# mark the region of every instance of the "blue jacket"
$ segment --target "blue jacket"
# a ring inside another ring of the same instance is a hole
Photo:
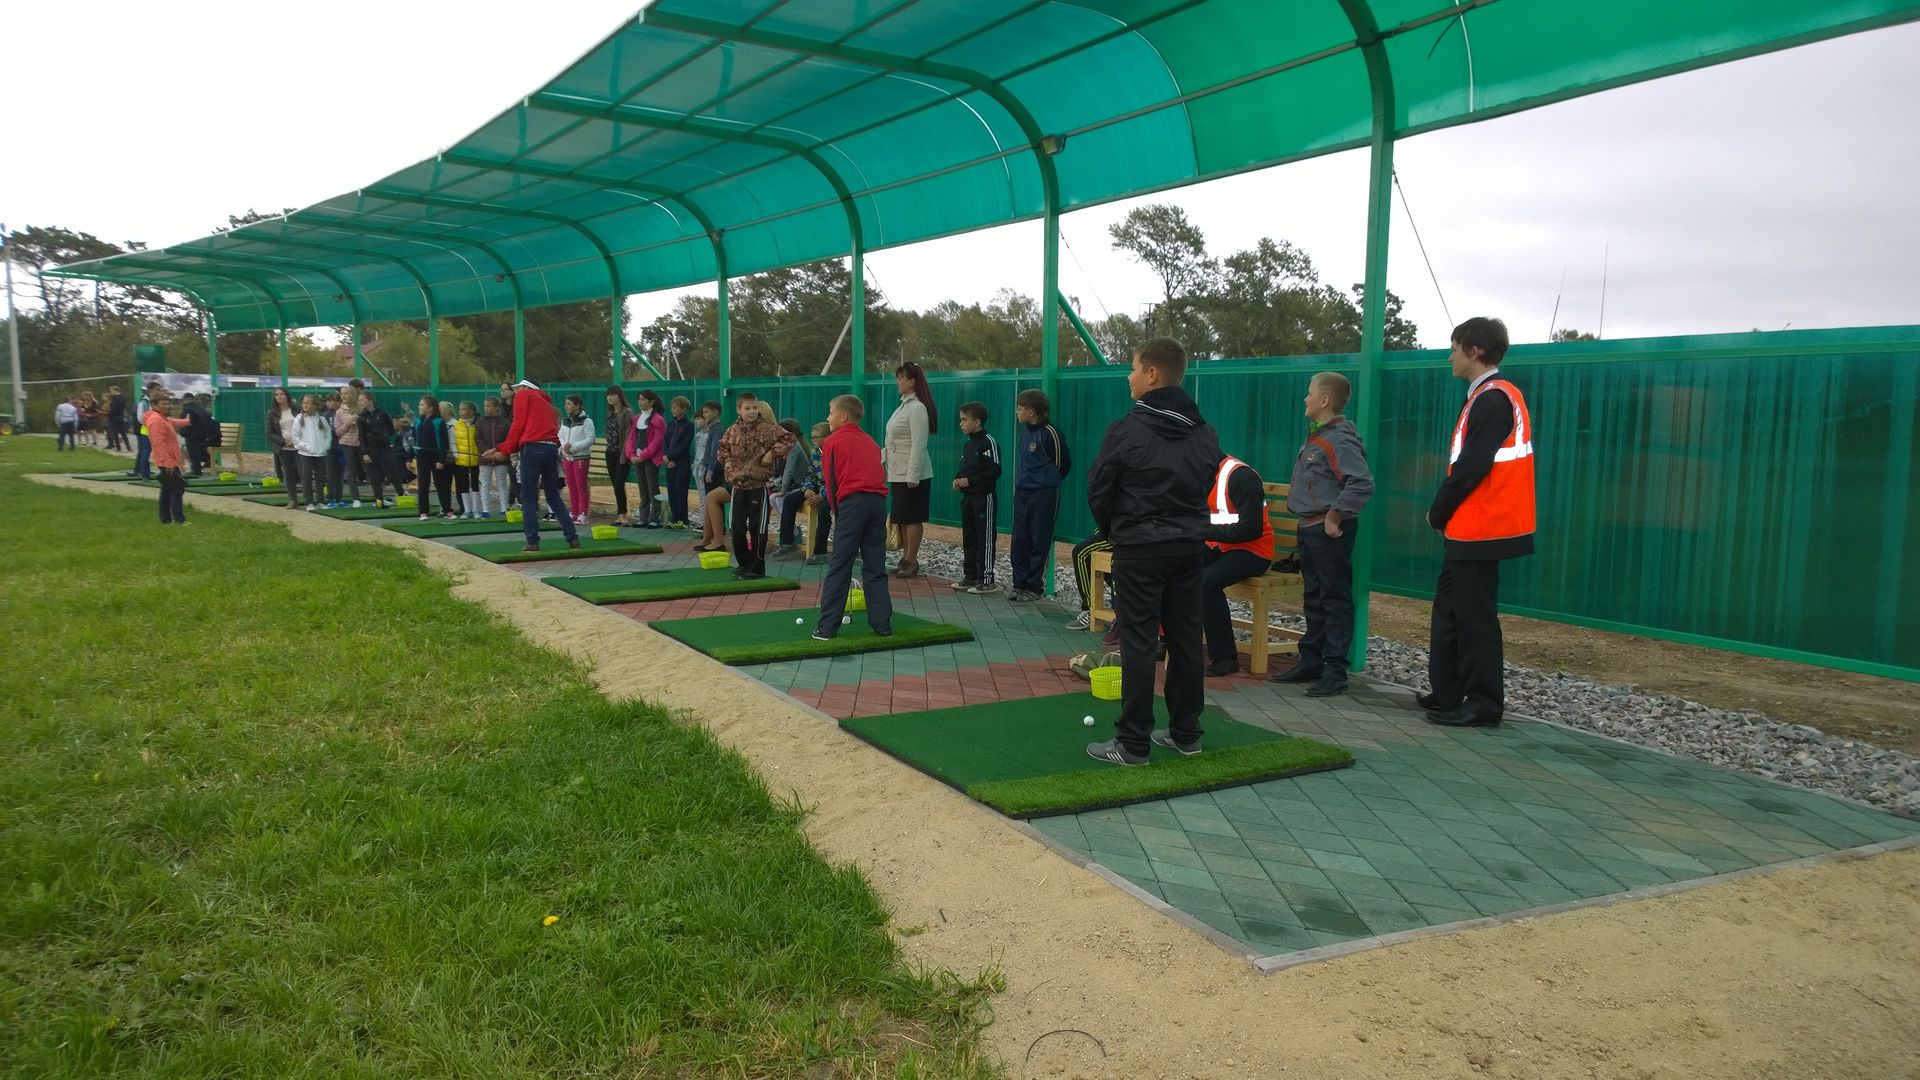
[[[685,418],[674,419],[669,416],[665,424],[662,449],[665,459],[677,462],[676,467],[690,469],[692,463],[688,460],[693,441],[694,427],[692,421]]]
[[[1071,456],[1064,438],[1051,423],[1043,425],[1024,425],[1017,436],[1015,489],[1058,489],[1071,467]]]

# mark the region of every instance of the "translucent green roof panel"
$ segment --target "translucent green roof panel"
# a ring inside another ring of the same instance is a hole
[[[69,266],[57,272],[185,289],[209,306],[224,330],[449,315],[593,299],[702,282],[725,270],[736,275],[1010,222],[1150,192],[1366,143],[1374,109],[1363,48],[1378,42],[1391,70],[1396,135],[1465,123],[1640,80],[1920,17],[1920,7],[1883,0],[1619,0],[1603,5],[1537,0],[658,0],[554,78],[442,154],[288,216],[162,249]],[[1041,140],[1065,139],[1058,154],[1042,155]]]

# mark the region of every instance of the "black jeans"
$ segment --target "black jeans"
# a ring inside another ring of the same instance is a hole
[[[162,524],[177,522],[184,523],[183,495],[187,487],[186,481],[179,468],[164,468],[159,471],[158,481],[160,486],[159,503],[160,520]]]
[[[1247,549],[1232,549],[1223,552],[1209,547],[1205,555],[1201,581],[1203,622],[1209,662],[1237,661],[1238,651],[1231,622],[1231,615],[1224,589],[1231,585],[1266,572],[1271,566],[1271,561]]]
[[[740,484],[732,490],[732,547],[741,572],[763,574],[765,570],[766,523],[765,516],[766,490],[764,484]]]
[[[1478,715],[1501,716],[1504,710],[1503,639],[1497,608],[1499,562],[1495,560],[1468,560],[1446,559],[1438,580],[1431,617],[1429,674],[1433,695],[1444,708],[1460,704]]]
[[[644,461],[634,463],[638,503],[634,507],[642,522],[650,523],[657,526],[663,524],[659,498],[661,466],[657,463]]]
[[[970,493],[963,491],[960,505],[963,546],[963,579],[976,581],[982,584],[991,584],[995,581],[996,545],[995,525],[996,501],[993,491]]]
[[[692,476],[691,467],[685,463],[683,459],[679,459],[679,463],[664,470],[668,508],[669,523],[685,525],[689,522],[688,507],[688,497]]]
[[[624,517],[628,514],[627,481],[631,463],[625,460],[623,450],[613,446],[611,440],[603,458],[609,480],[614,492],[617,516]]]
[[[891,607],[886,564],[886,495],[863,491],[840,500],[834,520],[832,553],[821,589],[821,618],[816,627],[816,635],[832,638],[840,631],[851,580],[853,559],[860,557],[868,625],[877,633],[891,632]]]
[[[206,455],[206,448],[204,443],[192,438],[186,438],[185,442],[186,452],[186,463],[189,468],[191,475],[196,477],[202,475],[203,465]]]
[[[417,456],[416,467],[418,471],[416,504],[418,513],[428,514],[430,483],[433,491],[438,491],[441,513],[452,512],[452,475],[446,457],[435,451],[421,450]]]
[[[1299,663],[1309,669],[1345,673],[1350,667],[1355,619],[1351,563],[1360,521],[1344,521],[1340,537],[1328,537],[1322,524],[1300,526],[1297,533],[1303,585],[1303,606],[1307,627],[1298,647]]]
[[[384,500],[383,487],[390,486],[396,496],[404,492],[404,480],[394,448],[389,447],[363,447],[363,453],[368,460],[365,462],[367,475],[375,502]]]
[[[1154,725],[1154,688],[1160,636],[1164,635],[1168,657],[1164,689],[1170,729],[1179,742],[1197,741],[1203,733],[1198,720],[1205,702],[1202,651],[1201,586],[1203,556],[1199,554],[1131,559],[1116,550],[1113,567],[1116,620],[1121,639],[1122,697],[1116,732],[1120,744],[1131,754],[1146,755],[1150,748],[1149,735]]]
[[[544,491],[548,507],[560,524],[567,540],[574,541],[578,534],[562,494],[559,448],[558,443],[527,443],[519,450],[520,468],[519,488],[523,533],[529,545],[538,546],[540,523],[538,497]]]

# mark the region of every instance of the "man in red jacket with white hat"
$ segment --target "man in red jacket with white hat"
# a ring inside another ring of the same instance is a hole
[[[482,462],[492,465],[504,463],[512,454],[519,453],[521,461],[520,488],[523,530],[526,540],[524,551],[531,552],[540,550],[538,495],[544,489],[549,507],[562,526],[569,548],[581,547],[573,520],[561,496],[557,413],[549,395],[524,378],[514,385],[511,425],[505,440],[482,456]]]

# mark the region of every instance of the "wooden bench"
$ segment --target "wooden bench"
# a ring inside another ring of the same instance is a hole
[[[1244,600],[1251,606],[1251,619],[1232,618],[1233,629],[1249,631],[1251,641],[1236,644],[1236,651],[1250,654],[1252,673],[1267,675],[1275,636],[1285,643],[1299,640],[1303,633],[1270,625],[1270,616],[1277,602],[1290,601],[1297,607],[1303,591],[1299,574],[1271,570],[1264,574],[1226,587],[1225,594],[1229,600]],[[1264,487],[1269,518],[1274,531],[1276,561],[1297,554],[1297,519],[1286,512],[1287,484],[1265,483]],[[1112,567],[1111,551],[1096,551],[1090,556],[1091,580],[1087,583],[1091,629],[1102,630],[1114,620],[1116,613],[1105,605]]]
[[[226,456],[232,454],[234,459],[232,470],[238,473],[244,473],[242,452],[244,424],[225,422],[219,424],[222,445],[210,449],[216,471],[227,469]]]

